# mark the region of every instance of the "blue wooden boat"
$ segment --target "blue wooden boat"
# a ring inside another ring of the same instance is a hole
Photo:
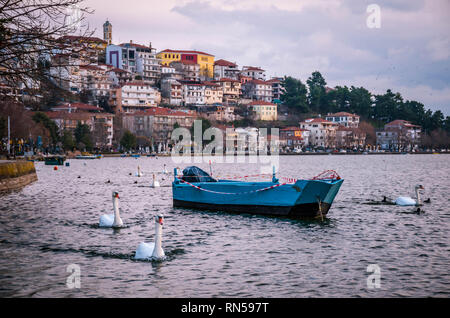
[[[326,216],[344,180],[340,178],[337,174],[328,178],[306,180],[297,180],[293,183],[280,183],[273,172],[272,182],[246,182],[231,180],[215,180],[202,170],[196,167],[187,167],[183,172],[183,176],[178,178],[176,168],[174,172],[175,177],[172,184],[173,196],[173,206],[197,209],[256,214],[295,217],[322,217]]]

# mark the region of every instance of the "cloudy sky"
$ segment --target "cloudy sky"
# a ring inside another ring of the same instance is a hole
[[[318,70],[323,74],[329,86],[343,85],[363,86],[374,93],[383,93],[390,88],[401,93],[405,99],[413,99],[423,102],[427,108],[442,110],[446,115],[450,115],[450,0],[199,0],[129,0],[125,1],[99,0],[86,0],[85,4],[96,11],[88,18],[91,28],[97,29],[96,35],[102,38],[102,24],[107,18],[113,24],[113,43],[121,43],[130,41],[147,45],[151,42],[158,51],[165,49],[196,49],[215,55],[216,59],[222,58],[235,62],[240,66],[245,65],[259,66],[266,70],[268,77],[289,75],[299,78],[304,82],[313,71]],[[367,12],[368,4],[377,4],[380,9],[380,28],[371,28],[367,25],[373,25],[373,11]]]

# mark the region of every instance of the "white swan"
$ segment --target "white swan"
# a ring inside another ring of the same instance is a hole
[[[138,166],[138,170],[136,174],[135,175],[135,176],[140,177],[144,176],[143,175],[143,174],[140,169],[140,166]]]
[[[425,188],[421,185],[416,185],[415,188],[416,200],[410,197],[399,197],[393,202],[397,205],[404,206],[416,206],[421,205],[421,202],[419,190],[423,190]]]
[[[166,164],[164,164],[163,173],[164,174],[168,174],[168,172],[166,168]]]
[[[154,173],[153,176],[153,181],[151,187],[153,188],[160,187],[159,181],[156,180],[156,177]]]
[[[143,260],[162,259],[166,256],[161,246],[162,240],[162,233],[163,219],[164,219],[162,215],[155,215],[155,243],[147,243],[143,242],[138,245],[135,255],[135,259],[139,260]]]
[[[112,195],[113,202],[114,214],[106,214],[101,216],[99,222],[99,227],[119,227],[123,226],[123,222],[120,216],[119,207],[119,196],[118,192],[113,192]]]

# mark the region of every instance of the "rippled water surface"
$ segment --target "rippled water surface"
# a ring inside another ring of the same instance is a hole
[[[449,237],[450,215],[450,155],[419,155],[331,156],[280,156],[280,175],[309,178],[326,169],[336,169],[345,180],[325,221],[311,221],[218,212],[203,212],[172,207],[171,177],[159,174],[166,163],[169,171],[175,167],[170,158],[106,158],[99,160],[70,160],[70,167],[59,167],[58,171],[41,163],[35,163],[39,181],[17,192],[0,197],[0,296],[7,297],[299,297],[378,297],[423,296],[448,297],[450,293],[450,252]],[[161,262],[133,261],[134,252],[140,241],[152,242],[154,238],[154,223],[152,218],[157,212],[165,215],[163,246],[168,258]],[[413,207],[366,204],[383,197],[414,196],[413,189],[418,182],[426,187],[424,198],[431,198],[431,203],[424,206],[425,212],[416,214]],[[100,214],[112,213],[111,192],[119,191],[121,215],[127,227],[118,230],[97,228]],[[257,164],[214,164],[214,174],[239,174],[260,173]],[[78,264],[81,270],[81,289],[68,289],[65,282],[69,274],[66,270],[69,264]],[[381,285],[379,289],[367,289],[368,264],[377,264],[381,270]],[[151,189],[151,172],[156,172],[162,187]],[[134,177],[138,164],[145,175],[141,178]],[[209,165],[200,164],[207,172]]]

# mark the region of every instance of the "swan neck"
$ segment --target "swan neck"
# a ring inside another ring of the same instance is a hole
[[[418,188],[416,188],[415,191],[416,192],[417,204],[420,205],[421,203],[420,193]]]
[[[162,249],[162,226],[158,223],[156,224],[155,233],[155,247],[153,251],[153,257],[160,258],[164,256],[164,253]]]
[[[114,198],[113,200],[114,214],[114,225],[121,225],[122,222],[120,217],[119,206],[119,202],[118,198]]]

